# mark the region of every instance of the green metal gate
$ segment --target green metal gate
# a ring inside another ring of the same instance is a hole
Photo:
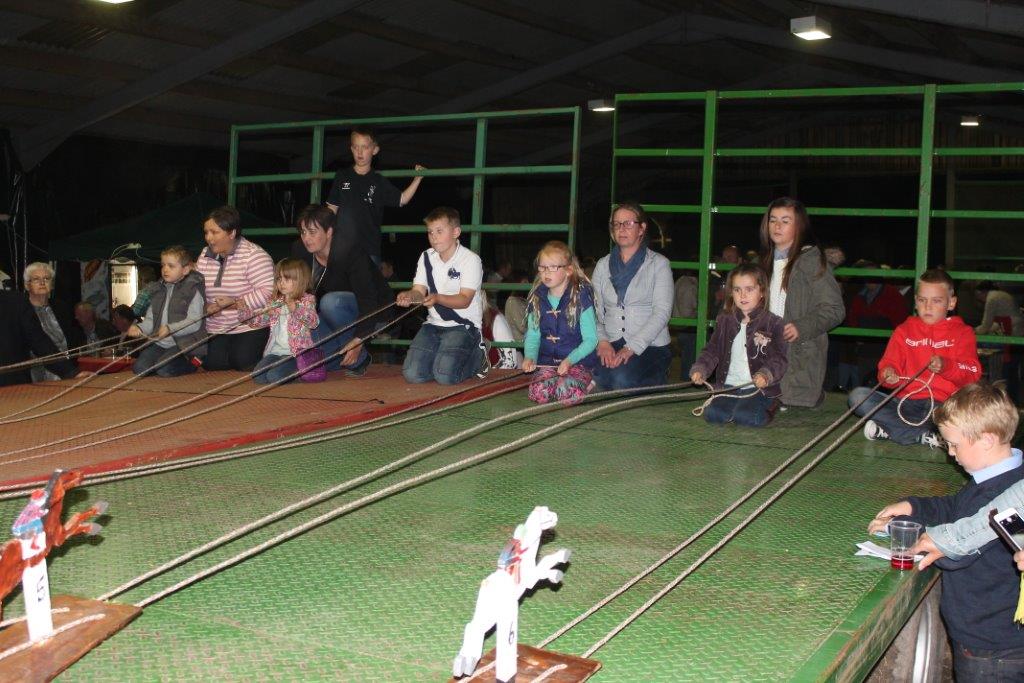
[[[916,219],[916,249],[913,269],[880,269],[838,268],[835,275],[912,278],[927,269],[931,218],[1024,219],[1024,211],[995,211],[936,209],[932,207],[933,158],[944,156],[999,156],[1024,154],[1024,147],[937,147],[934,143],[936,109],[940,96],[988,93],[1024,93],[1024,83],[999,83],[843,88],[620,94],[616,96],[615,126],[612,171],[612,203],[626,199],[617,195],[616,177],[621,159],[691,157],[701,159],[701,191],[699,204],[643,204],[650,212],[696,214],[700,217],[699,261],[672,261],[673,269],[696,269],[698,274],[698,309],[696,318],[672,318],[672,326],[696,327],[698,350],[705,345],[709,326],[707,306],[710,270],[729,270],[713,262],[710,253],[715,214],[742,214],[756,216],[763,214],[765,206],[721,205],[715,204],[715,171],[718,158],[819,156],[824,157],[918,157],[920,168],[917,209],[830,207],[807,207],[810,215],[827,216],[897,217]],[[849,97],[880,98],[888,96],[915,96],[920,98],[921,132],[919,145],[912,147],[813,147],[727,148],[718,146],[716,131],[720,117],[719,108],[725,103],[738,100]],[[703,147],[634,148],[619,146],[620,112],[624,103],[658,103],[703,104]],[[956,280],[986,279],[1004,282],[1024,282],[1024,274],[951,270],[949,274]],[[838,327],[831,334],[865,337],[888,337],[891,330]],[[981,335],[978,341],[1024,344],[1024,337]]]
[[[432,168],[423,171],[403,170],[382,170],[381,175],[391,178],[419,176],[427,177],[470,177],[473,182],[471,215],[461,230],[470,235],[470,248],[479,254],[483,233],[530,233],[547,232],[563,234],[570,245],[574,245],[579,164],[580,111],[578,107],[561,108],[381,118],[363,118],[241,125],[232,125],[231,132],[228,177],[228,202],[235,205],[239,186],[263,183],[309,182],[309,202],[321,202],[322,181],[333,179],[333,172],[324,171],[325,140],[328,130],[348,130],[355,126],[387,127],[389,134],[403,128],[438,126],[455,122],[475,122],[474,162],[472,167]],[[567,177],[569,188],[568,222],[564,223],[483,224],[485,183],[488,177],[512,175],[551,175]],[[553,119],[566,121],[566,138],[570,151],[570,164],[513,166],[488,166],[487,161],[488,128],[491,122],[506,120]],[[239,148],[244,134],[262,134],[274,132],[309,132],[311,148],[311,169],[305,172],[239,176],[238,171]],[[384,225],[382,234],[423,233],[423,225]],[[294,234],[295,226],[249,229],[247,235],[279,235]]]

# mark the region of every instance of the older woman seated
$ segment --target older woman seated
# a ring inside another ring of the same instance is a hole
[[[70,306],[58,299],[51,300],[55,278],[55,271],[47,262],[34,262],[25,267],[24,280],[29,301],[34,309],[43,330],[56,348],[55,351],[64,351],[81,346],[84,342],[84,336],[74,322]],[[37,382],[58,380],[60,376],[43,366],[34,366],[31,371],[32,382]]]
[[[24,293],[8,291],[0,291],[0,319],[3,323],[0,327],[0,365],[5,366],[22,363],[34,356],[54,357],[53,361],[47,364],[45,368],[56,378],[65,378],[87,375],[89,373],[78,373],[76,364],[65,358],[56,358],[57,348],[44,331],[35,311]],[[28,368],[0,372],[0,386],[27,383],[32,381]]]
[[[673,307],[674,287],[670,263],[665,257],[649,249],[646,244],[648,218],[642,206],[635,203],[622,203],[612,212],[609,225],[612,238],[615,243],[611,253],[600,260],[594,270],[592,281],[594,287],[599,339],[597,350],[600,363],[594,374],[594,379],[601,389],[618,389],[657,385],[665,382],[671,359],[671,351],[668,324]]]

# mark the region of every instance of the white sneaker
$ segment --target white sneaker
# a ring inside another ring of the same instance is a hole
[[[878,440],[884,440],[889,439],[889,435],[882,427],[872,420],[868,420],[864,426],[863,433],[866,438],[871,441]]]
[[[946,449],[947,445],[943,438],[938,433],[932,432],[927,432],[921,435],[920,442],[922,445],[926,445],[933,449]]]

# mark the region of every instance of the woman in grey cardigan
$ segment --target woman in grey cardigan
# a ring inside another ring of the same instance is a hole
[[[840,288],[826,264],[823,254],[811,239],[810,224],[804,204],[784,196],[771,202],[762,220],[760,229],[762,266],[769,275],[769,310],[784,319],[783,337],[788,343],[788,369],[782,380],[782,403],[787,406],[816,407],[824,400],[823,386],[827,359],[828,331],[842,322],[846,314]]]
[[[600,365],[594,373],[594,379],[600,388],[608,390],[664,384],[671,359],[671,353],[668,323],[673,306],[674,288],[671,268],[667,258],[647,248],[646,235],[648,220],[644,209],[637,203],[622,203],[612,213],[609,224],[611,235],[615,245],[610,254],[597,262],[592,279],[594,289],[599,343],[597,349]]]

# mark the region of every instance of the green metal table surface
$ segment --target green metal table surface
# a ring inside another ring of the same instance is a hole
[[[574,552],[561,587],[540,586],[520,604],[520,641],[535,644],[647,566],[712,518],[838,415],[846,404],[837,394],[819,411],[789,410],[765,430],[711,426],[689,414],[694,402],[648,406],[604,416],[512,453],[371,504],[154,603],[133,623],[67,670],[62,681],[244,680],[442,680],[448,675],[481,580],[489,573],[504,542],[535,505],[546,505],[559,514],[558,525],[539,553],[565,546]],[[603,664],[596,681],[810,680],[837,675],[837,666],[863,673],[863,662],[842,662],[844,649],[873,633],[896,631],[931,577],[891,571],[881,560],[853,556],[855,542],[867,539],[865,524],[883,506],[908,494],[941,495],[956,491],[964,477],[942,452],[868,441],[856,434],[708,562],[595,655]],[[462,407],[400,427],[205,467],[85,488],[69,500],[71,511],[98,497],[111,501],[110,517],[101,536],[60,550],[50,560],[51,592],[94,597],[182,552],[273,510],[411,452],[454,432],[529,404],[521,393]],[[117,598],[132,602],[330,508],[408,477],[527,434],[583,410],[579,407],[534,417],[496,429],[236,541]],[[691,563],[819,451],[814,449],[700,540],[619,599],[553,643],[549,648],[578,655]],[[13,520],[22,501],[0,503],[0,516]],[[21,612],[19,597],[7,600],[5,617]],[[903,603],[885,613],[897,596]]]

